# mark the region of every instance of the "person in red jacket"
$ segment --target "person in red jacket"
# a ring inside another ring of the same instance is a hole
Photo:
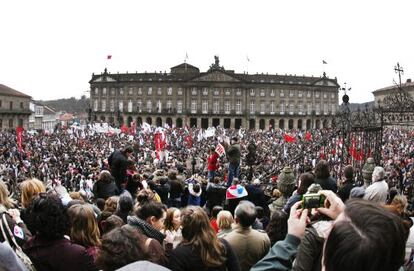
[[[218,169],[218,160],[219,156],[218,155],[215,151],[215,148],[213,147],[211,148],[210,149],[210,155],[209,155],[207,160],[208,166],[208,180],[211,181],[213,180],[216,174],[216,170]]]

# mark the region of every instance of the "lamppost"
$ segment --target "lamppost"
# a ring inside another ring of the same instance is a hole
[[[92,119],[92,109],[90,105],[89,106],[87,110],[88,116],[88,122],[90,123]]]
[[[119,125],[120,128],[122,125],[122,118],[120,109],[119,108],[116,112],[116,115]]]
[[[193,154],[191,163],[192,165],[192,173],[194,176],[195,172],[195,168],[196,164],[195,154]]]
[[[248,181],[252,181],[253,173],[253,165],[255,164],[256,158],[256,146],[254,142],[252,141],[251,141],[248,146],[247,149],[248,149],[248,153],[246,157],[246,161],[248,166],[249,166],[249,170]]]

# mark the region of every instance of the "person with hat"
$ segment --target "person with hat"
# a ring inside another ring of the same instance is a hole
[[[239,180],[236,178],[233,179],[233,184],[229,187],[227,188],[226,193],[226,199],[228,203],[228,209],[233,215],[235,209],[241,200],[246,198],[248,195],[248,193],[244,186],[243,186],[239,184]]]

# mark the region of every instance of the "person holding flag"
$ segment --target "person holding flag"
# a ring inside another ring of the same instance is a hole
[[[208,151],[210,151],[210,155],[209,155],[207,160],[208,166],[207,164],[208,174],[208,179],[210,183],[214,178],[216,174],[216,170],[218,169],[219,163],[218,165],[218,160],[219,156],[214,147],[213,147]]]
[[[233,181],[233,178],[238,178],[239,180],[240,170],[240,166],[241,148],[237,137],[233,137],[231,141],[231,145],[229,145],[225,140],[224,142],[224,146],[226,150],[227,158],[229,162],[228,169],[227,187],[230,187]]]

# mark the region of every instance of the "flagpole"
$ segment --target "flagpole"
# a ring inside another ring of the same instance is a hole
[[[247,54],[246,56],[246,72],[248,75],[249,69],[249,64],[250,60]]]

